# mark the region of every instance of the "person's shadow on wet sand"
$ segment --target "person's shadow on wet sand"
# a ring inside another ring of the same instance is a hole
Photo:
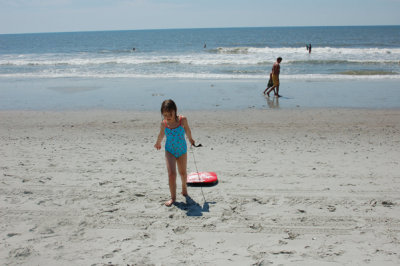
[[[189,216],[202,216],[203,214],[203,212],[209,212],[209,204],[215,204],[215,202],[209,202],[205,201],[203,205],[204,206],[202,206],[191,198],[190,196],[186,196],[186,203],[182,202],[175,202],[174,205],[180,209],[184,211],[186,211],[186,215]]]

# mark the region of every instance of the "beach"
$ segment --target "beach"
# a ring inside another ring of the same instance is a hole
[[[179,177],[177,203],[170,208],[163,205],[170,196],[163,149],[158,152],[154,147],[161,119],[160,112],[153,111],[89,109],[85,110],[0,110],[0,179],[0,224],[1,238],[0,261],[2,265],[400,265],[400,164],[400,109],[300,108],[273,108],[249,109],[185,111],[196,143],[201,143],[204,147],[188,149],[188,172],[211,171],[218,173],[219,183],[211,187],[188,187],[190,198],[181,197]]]
[[[399,164],[400,152],[400,49],[399,26],[317,26],[313,27],[264,27],[98,31],[19,34],[0,34],[0,257],[0,265],[283,265],[400,265],[400,259],[400,168]],[[164,148],[159,151],[154,148],[161,120],[160,105],[166,99],[174,99],[179,113],[187,116],[195,141],[203,147],[188,149],[188,172],[205,171],[218,173],[219,182],[208,187],[188,187],[189,197],[183,197],[178,189],[177,203],[170,207],[163,205],[170,198]],[[263,94],[273,63],[282,56],[279,94],[284,97],[267,97]],[[305,49],[305,44],[312,44],[312,54]]]

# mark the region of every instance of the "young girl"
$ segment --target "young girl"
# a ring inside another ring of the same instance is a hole
[[[167,206],[171,206],[176,200],[176,178],[177,174],[176,169],[176,165],[178,166],[178,170],[181,177],[182,185],[182,196],[188,196],[186,183],[187,175],[187,149],[185,135],[188,137],[190,143],[194,145],[195,141],[193,140],[189,126],[186,117],[177,115],[177,107],[173,100],[165,100],[161,106],[161,113],[165,119],[161,122],[160,131],[156,143],[154,146],[157,150],[161,150],[161,145],[164,135],[166,135],[165,154],[169,180],[169,184],[171,199],[164,203]]]

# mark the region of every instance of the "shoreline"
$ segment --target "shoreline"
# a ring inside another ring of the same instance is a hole
[[[73,111],[0,111],[0,154],[2,161],[0,172],[0,230],[3,247],[0,251],[0,261],[7,265],[58,264],[91,265],[125,265],[129,264],[222,265],[282,264],[287,265],[375,264],[396,265],[400,264],[400,200],[399,159],[400,109],[298,109],[181,111],[188,119],[194,139],[204,147],[193,150],[199,171],[215,171],[218,175],[218,185],[203,188],[205,202],[199,187],[188,187],[191,200],[185,200],[178,189],[177,204],[169,208],[163,205],[169,196],[168,181],[163,151],[156,151],[153,146],[157,137],[161,115],[155,111],[121,111],[99,110]],[[195,170],[192,154],[188,154],[188,173]]]
[[[400,101],[399,82],[394,80],[380,80],[370,81],[366,80],[344,81],[288,81],[282,80],[280,90],[281,98],[267,97],[263,94],[266,84],[266,80],[189,80],[161,79],[157,80],[137,79],[29,79],[25,80],[0,80],[0,110],[47,110],[51,111],[96,109],[146,111],[158,110],[163,100],[170,98],[174,100],[181,110],[230,110],[263,109],[330,108],[400,109]]]

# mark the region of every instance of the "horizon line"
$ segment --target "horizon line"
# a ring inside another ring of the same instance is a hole
[[[144,29],[146,28],[140,29],[116,29],[94,30],[83,30],[59,31],[27,32],[5,33],[0,33],[0,35],[7,35],[30,34],[40,34],[63,33],[74,33],[97,32],[101,32],[124,31],[146,31],[169,30],[191,30],[214,29],[234,29],[257,28],[307,28],[330,27],[396,27],[400,25],[390,25],[381,24],[377,25],[324,25],[326,26],[321,25],[317,26],[318,25],[308,26],[304,25],[290,26],[240,26],[218,27],[203,27],[181,28],[152,28]]]

